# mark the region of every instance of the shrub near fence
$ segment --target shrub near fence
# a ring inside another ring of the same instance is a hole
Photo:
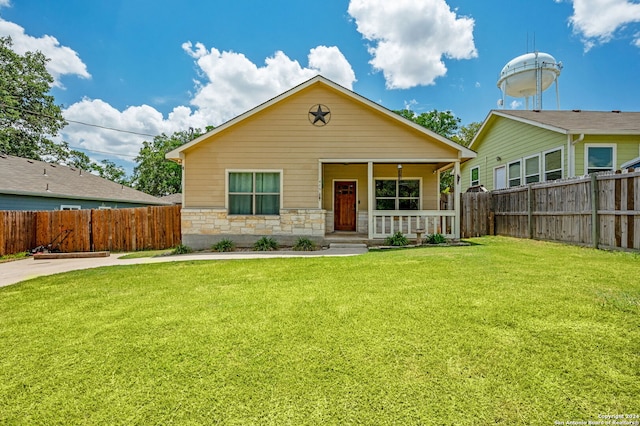
[[[596,247],[640,250],[640,172],[606,173],[558,181],[537,183],[488,193],[462,193],[462,236],[467,237],[496,234],[514,237],[556,241]]]
[[[63,252],[90,251],[133,251],[147,249],[163,249],[176,246],[181,242],[180,206],[164,206],[121,209],[23,212],[19,211],[0,211],[0,255],[11,254],[30,250],[40,245],[44,246],[51,245]]]

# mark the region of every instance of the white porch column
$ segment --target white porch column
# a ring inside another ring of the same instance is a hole
[[[456,239],[460,239],[461,233],[461,181],[460,162],[459,160],[454,163],[454,201],[455,219],[454,221],[455,225],[455,229],[454,234]]]
[[[375,226],[374,221],[374,216],[373,214],[375,202],[375,192],[374,194],[375,185],[373,171],[373,162],[369,161],[368,164],[367,176],[368,186],[368,225],[367,223],[368,231],[368,239],[373,239]]]
[[[322,210],[322,205],[323,199],[322,201],[323,187],[323,163],[320,159],[318,162],[318,209]]]

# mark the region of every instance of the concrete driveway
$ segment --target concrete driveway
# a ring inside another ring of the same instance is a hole
[[[126,265],[179,261],[198,260],[221,260],[284,257],[311,257],[334,256],[350,256],[362,254],[367,252],[367,247],[358,245],[349,246],[348,245],[321,250],[305,252],[295,251],[253,252],[204,253],[131,259],[120,259],[125,253],[111,254],[107,257],[59,259],[40,259],[28,258],[21,260],[0,263],[0,287],[9,285],[33,278],[76,270],[87,269],[105,266]]]

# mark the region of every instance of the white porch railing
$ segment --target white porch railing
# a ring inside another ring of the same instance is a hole
[[[434,210],[412,211],[403,211],[377,210],[373,212],[373,238],[385,238],[398,232],[410,238],[416,238],[416,229],[420,229],[425,236],[437,233],[442,234],[448,238],[455,238],[455,211],[451,210]]]

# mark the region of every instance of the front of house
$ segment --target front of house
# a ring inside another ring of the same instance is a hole
[[[459,196],[451,210],[439,210],[439,174],[450,167],[459,176],[461,162],[475,156],[473,152],[414,123],[322,77],[318,76],[232,120],[166,155],[183,166],[182,232],[184,244],[197,249],[206,248],[226,237],[239,245],[250,245],[262,236],[271,236],[283,244],[291,243],[301,236],[320,242],[334,234],[360,234],[369,239],[383,238],[399,231],[412,238],[417,229],[429,234],[438,232],[452,238],[459,238]]]

